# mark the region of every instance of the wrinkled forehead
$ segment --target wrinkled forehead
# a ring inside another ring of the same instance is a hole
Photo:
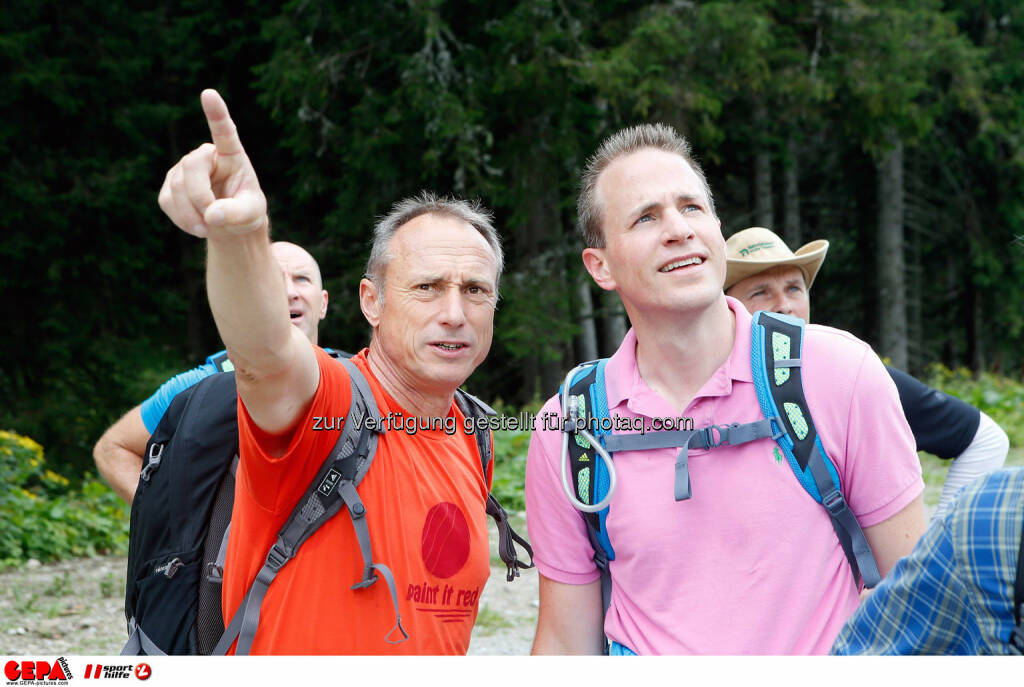
[[[806,286],[806,278],[803,270],[794,265],[776,265],[765,270],[751,277],[750,279],[759,279],[786,284],[793,282],[799,282],[801,285]]]
[[[792,265],[775,265],[741,280],[732,285],[727,292],[731,294],[741,296],[743,292],[753,288],[776,287],[780,288],[794,283],[806,288],[806,275],[799,267]]]
[[[479,230],[462,218],[445,213],[430,212],[420,215],[401,225],[389,241],[388,251],[392,259],[387,266],[387,270],[401,269],[404,276],[418,275],[425,272],[436,272],[439,267],[483,269],[493,279],[497,279],[497,258],[493,248]],[[395,273],[388,276],[400,276]]]
[[[322,280],[318,265],[312,255],[300,246],[287,242],[276,242],[271,245],[272,254],[285,274],[303,274],[315,279],[317,284],[321,284]]]
[[[608,164],[598,177],[596,185],[597,199],[604,211],[612,215],[623,213],[650,203],[667,202],[683,197],[708,202],[706,191],[699,177],[689,163],[679,154],[656,148],[643,148],[620,156]]]

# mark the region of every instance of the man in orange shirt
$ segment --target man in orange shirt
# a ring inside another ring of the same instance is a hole
[[[488,353],[503,253],[488,213],[471,204],[424,195],[398,203],[376,227],[366,277],[359,283],[360,306],[373,331],[370,346],[351,359],[366,378],[382,417],[390,421],[390,430],[382,433],[373,465],[357,490],[365,508],[374,558],[392,571],[399,622],[388,583],[352,589],[363,573],[359,543],[348,516],[333,516],[308,539],[268,586],[251,646],[252,653],[357,653],[362,654],[465,653],[490,564],[484,510],[491,474],[482,475],[474,436],[464,431],[463,416],[453,401],[454,393]],[[235,368],[239,399],[240,461],[222,598],[226,618],[234,617],[281,529],[337,441],[338,419],[346,417],[352,396],[348,371],[288,323],[282,280],[271,253],[265,197],[220,95],[208,89],[201,98],[213,140],[191,152],[168,172],[158,200],[162,208],[182,230],[208,239],[207,287],[214,318]]]

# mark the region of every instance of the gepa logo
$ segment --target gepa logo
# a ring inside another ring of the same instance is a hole
[[[10,684],[20,681],[35,684],[43,683],[52,684],[66,684],[72,676],[66,660],[61,656],[51,663],[44,660],[38,660],[8,661],[5,665],[5,676]]]

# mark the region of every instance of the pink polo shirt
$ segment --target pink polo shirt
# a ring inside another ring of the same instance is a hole
[[[619,483],[610,506],[607,528],[616,557],[610,566],[613,583],[605,635],[641,654],[825,654],[858,604],[858,586],[825,510],[803,489],[770,438],[739,445],[688,451],[693,498],[677,503],[673,496],[675,448],[618,452],[614,457]],[[802,356],[805,393],[822,443],[836,465],[847,500],[863,529],[883,522],[910,504],[923,491],[920,463],[893,383],[871,348],[848,333],[823,326],[807,326]],[[560,433],[543,430],[540,421],[529,448],[526,476],[527,525],[539,572],[549,579],[568,584],[586,584],[598,578],[582,517],[563,493],[559,475]],[[703,386],[681,415],[693,418],[694,427],[761,420],[750,368],[750,316],[739,301],[727,299],[736,320],[736,335],[730,357]],[[613,416],[656,418],[680,416],[640,376],[636,360],[636,334],[631,330],[606,367],[607,402]],[[559,412],[557,397],[549,400],[541,412]]]

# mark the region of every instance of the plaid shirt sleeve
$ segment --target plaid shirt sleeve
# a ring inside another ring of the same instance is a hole
[[[872,592],[842,630],[833,647],[832,654],[967,654],[1008,654],[1008,640],[1015,624],[1012,604],[1018,552],[1024,515],[1024,468],[995,471],[964,488],[948,515],[933,522],[908,558],[901,559],[879,586]]]

